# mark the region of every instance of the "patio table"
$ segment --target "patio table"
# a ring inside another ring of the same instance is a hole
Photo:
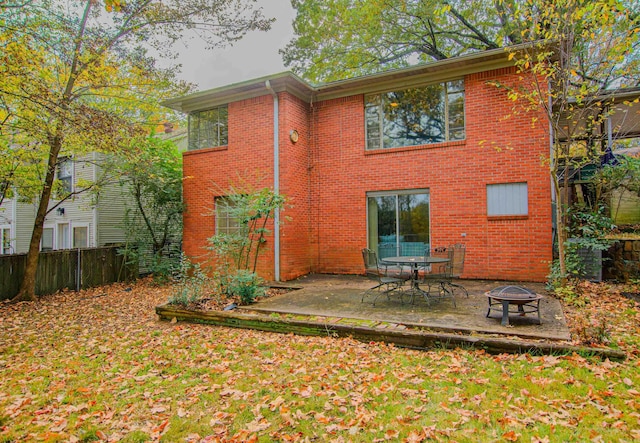
[[[426,256],[396,256],[394,257],[386,257],[381,259],[382,262],[399,265],[409,265],[411,268],[410,291],[412,298],[412,302],[416,294],[421,295],[428,301],[429,292],[424,290],[419,287],[419,266],[422,265],[424,266],[432,264],[449,262],[449,258]]]

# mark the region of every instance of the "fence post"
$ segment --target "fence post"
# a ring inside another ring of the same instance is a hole
[[[77,250],[77,256],[76,277],[76,291],[80,291],[81,287],[82,270],[81,259],[81,251],[79,247]]]

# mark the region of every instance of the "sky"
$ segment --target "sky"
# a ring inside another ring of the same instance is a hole
[[[258,4],[262,6],[264,15],[277,18],[270,31],[264,32],[259,31],[248,33],[243,39],[231,46],[223,49],[205,50],[202,42],[197,39],[188,40],[182,44],[178,43],[174,48],[180,52],[177,62],[182,64],[182,73],[179,77],[184,80],[197,85],[196,91],[201,91],[289,70],[284,65],[278,50],[284,47],[293,37],[292,22],[296,15],[289,0],[258,0]]]

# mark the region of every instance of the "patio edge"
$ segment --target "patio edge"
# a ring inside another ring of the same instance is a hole
[[[253,314],[225,311],[192,311],[165,304],[154,308],[161,321],[181,321],[281,333],[292,333],[300,335],[317,336],[350,337],[363,342],[379,341],[393,344],[400,347],[422,350],[442,348],[448,349],[469,347],[484,350],[490,353],[523,353],[564,355],[576,353],[582,355],[591,355],[614,360],[623,360],[627,357],[623,351],[606,348],[585,347],[546,341],[537,341],[521,339],[505,339],[486,336],[473,336],[448,333],[437,333],[416,329],[408,329],[404,325],[386,322],[379,322],[379,327],[374,327],[349,324],[349,319],[345,318],[346,323],[340,324],[341,318],[326,318],[326,321],[296,320],[261,314]]]

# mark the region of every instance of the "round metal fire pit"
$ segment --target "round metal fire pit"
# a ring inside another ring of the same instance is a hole
[[[511,313],[523,316],[529,313],[537,313],[538,317],[538,324],[541,324],[539,304],[543,296],[523,287],[510,285],[495,288],[485,293],[488,299],[489,307],[486,316],[488,318],[493,310],[502,312],[502,318],[501,323],[504,327],[509,325],[509,314]],[[510,312],[510,306],[514,306],[516,310]]]

